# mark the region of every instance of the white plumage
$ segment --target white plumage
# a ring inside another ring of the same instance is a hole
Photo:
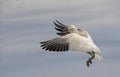
[[[67,26],[56,20],[56,22],[54,22],[55,26],[56,26],[55,29],[60,32],[57,33],[60,37],[55,38],[47,41],[41,42],[40,41],[42,49],[45,49],[46,50],[59,52],[60,51],[69,51],[67,50],[74,51],[79,51],[86,52],[91,56],[87,61],[86,63],[89,68],[90,63],[91,65],[92,63],[92,59],[95,57],[97,60],[102,61],[103,59],[101,55],[100,49],[95,45],[91,37],[88,32],[82,29],[79,29],[77,28],[73,25],[71,25]]]

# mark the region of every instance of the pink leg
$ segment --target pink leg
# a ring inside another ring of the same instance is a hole
[[[89,58],[86,62],[87,67],[91,66],[89,65],[92,64],[92,60],[93,60],[95,56],[93,56]]]

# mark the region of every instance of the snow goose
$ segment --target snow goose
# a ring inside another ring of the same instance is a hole
[[[76,26],[72,25],[67,26],[56,20],[57,21],[53,22],[55,26],[55,29],[59,32],[55,34],[59,35],[59,37],[46,41],[42,42],[40,42],[42,49],[44,49],[50,51],[54,51],[59,52],[71,50],[69,51],[82,51],[87,53],[91,56],[86,62],[87,67],[91,66],[89,65],[92,64],[92,59],[93,61],[94,57],[99,61],[102,61],[103,59],[101,55],[100,49],[96,46],[91,37],[87,31],[82,29],[78,29]]]

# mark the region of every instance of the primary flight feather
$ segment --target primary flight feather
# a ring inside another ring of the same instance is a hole
[[[92,61],[94,58],[94,56],[97,60],[102,61],[103,59],[101,55],[100,49],[96,46],[91,37],[87,31],[82,29],[78,29],[76,26],[72,25],[67,26],[56,20],[57,21],[53,22],[55,26],[55,29],[59,32],[55,34],[59,35],[59,37],[46,41],[42,42],[40,42],[42,49],[44,49],[50,51],[62,52],[63,51],[80,51],[88,53],[91,57],[86,61],[87,66],[89,67],[91,63],[92,65]]]

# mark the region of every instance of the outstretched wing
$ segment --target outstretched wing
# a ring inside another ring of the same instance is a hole
[[[62,36],[66,35],[70,33],[68,30],[68,27],[57,20],[54,22],[53,22],[56,27],[54,28],[58,31],[60,32],[56,33],[57,34],[61,36]]]
[[[56,52],[63,51],[68,51],[69,49],[69,43],[67,39],[66,38],[62,38],[60,37],[58,38],[57,38],[50,40],[42,42],[40,42],[42,49],[48,50],[51,51],[58,51]]]

